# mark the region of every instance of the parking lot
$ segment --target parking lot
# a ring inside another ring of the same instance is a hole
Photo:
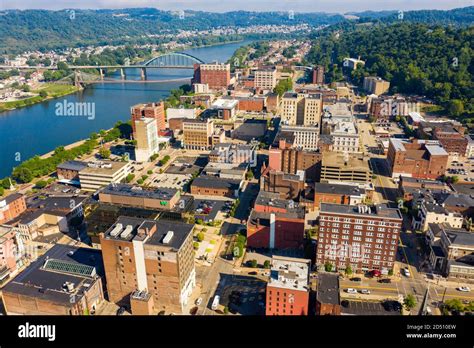
[[[241,315],[264,315],[265,311],[265,294],[266,282],[252,277],[237,275],[221,275],[221,280],[216,291],[221,297],[220,304],[229,308],[230,313]]]
[[[223,220],[231,209],[233,202],[232,200],[222,201],[206,199],[194,199],[193,211],[195,212],[195,218],[203,220],[205,222],[211,222],[215,220]]]
[[[459,181],[474,182],[474,160],[467,160],[463,161],[453,160],[449,165],[445,175],[452,176],[457,176],[459,179]]]

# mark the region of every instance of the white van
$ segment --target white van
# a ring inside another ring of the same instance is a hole
[[[218,295],[217,294],[214,298],[213,302],[212,303],[211,308],[212,310],[216,310],[218,308],[220,300],[220,296]]]

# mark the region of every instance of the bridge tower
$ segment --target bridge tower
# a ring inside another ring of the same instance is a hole
[[[74,85],[77,87],[81,87],[80,78],[80,72],[78,70],[74,70]]]
[[[144,81],[147,79],[146,72],[146,68],[141,68],[141,80]]]

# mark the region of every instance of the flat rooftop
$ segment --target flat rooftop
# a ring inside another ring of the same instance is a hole
[[[87,163],[87,166],[80,171],[80,174],[105,174],[109,175],[118,171],[125,167],[130,165],[129,162],[124,162],[104,161],[98,162],[91,162]]]
[[[365,189],[362,189],[355,185],[337,184],[324,183],[320,183],[316,182],[314,185],[314,189],[315,193],[335,194],[346,195],[354,195],[358,196],[365,193]]]
[[[146,188],[129,184],[110,184],[101,191],[101,193],[113,195],[125,196],[134,197],[140,197],[152,199],[163,200],[169,200],[177,194],[178,190],[170,188]]]
[[[310,260],[306,259],[292,258],[288,257],[274,256],[272,258],[272,264],[270,274],[270,279],[268,285],[273,287],[284,288],[292,290],[309,291],[309,278]]]
[[[26,268],[3,288],[3,291],[40,299],[66,305],[71,305],[71,296],[75,295],[77,300],[81,298],[90,286],[94,283],[97,277],[104,277],[104,269],[101,251],[90,248],[80,248],[72,246],[60,244],[56,244],[49,250]],[[73,291],[67,291],[64,287],[64,283],[73,283]]]
[[[331,304],[336,305],[340,303],[339,284],[339,276],[334,274],[320,273],[318,275],[317,292],[316,297],[317,301],[323,304]]]
[[[396,219],[402,219],[402,216],[398,208],[390,208],[385,204],[381,204],[370,207],[366,206],[354,206],[337,204],[325,203],[321,203],[320,208],[320,213],[332,213],[348,215],[353,215],[371,217],[387,218]],[[367,209],[364,211],[364,207]]]
[[[71,160],[72,161],[67,161],[62,163],[57,166],[58,169],[69,170],[75,171],[79,171],[87,167],[87,163],[86,162]]]
[[[191,184],[200,187],[205,187],[223,189],[230,189],[237,190],[240,186],[241,182],[240,180],[226,179],[220,178],[213,176],[201,175],[195,179]]]
[[[189,234],[192,233],[193,225],[188,224],[177,221],[159,220],[150,220],[139,218],[120,216],[117,220],[104,234],[104,238],[131,242],[134,240],[144,240],[146,245],[152,245],[168,247],[175,250],[179,250]],[[156,231],[150,235],[142,235],[139,233],[139,229],[148,230],[152,229],[156,227]],[[167,235],[173,235],[169,240],[164,240]]]

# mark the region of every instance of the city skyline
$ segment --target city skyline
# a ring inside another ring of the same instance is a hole
[[[166,0],[158,2],[154,0],[119,0],[115,1],[107,0],[96,1],[92,0],[86,0],[79,2],[67,0],[60,0],[53,3],[44,1],[25,0],[20,4],[15,0],[3,0],[0,5],[0,9],[18,9],[22,10],[29,9],[38,9],[57,10],[70,8],[85,9],[112,9],[149,7],[164,10],[195,10],[213,12],[225,12],[242,10],[262,12],[275,11],[316,12],[339,13],[373,11],[405,10],[406,11],[427,9],[448,10],[472,5],[472,1],[467,0],[445,1],[436,1],[423,0],[414,2],[405,0],[372,1],[360,0],[349,1],[345,0],[336,0],[332,1],[326,0],[316,2],[309,0],[283,1],[278,3],[268,0],[263,0],[257,3],[249,0],[244,0],[238,3],[230,3],[213,0],[197,0],[175,1]]]

